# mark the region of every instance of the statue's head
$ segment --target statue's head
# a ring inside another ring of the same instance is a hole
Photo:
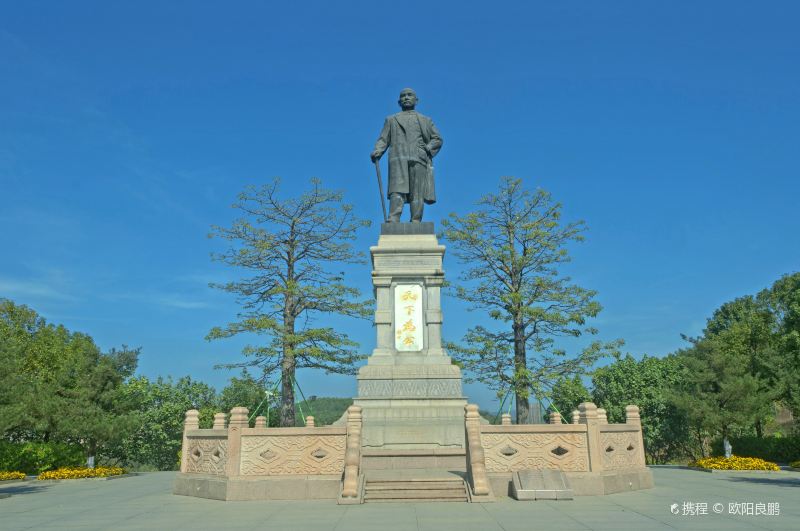
[[[414,90],[410,88],[404,88],[401,92],[399,98],[398,103],[402,109],[405,111],[414,109],[418,101],[418,99]]]

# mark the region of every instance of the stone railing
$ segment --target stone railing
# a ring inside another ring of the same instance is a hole
[[[344,460],[344,470],[343,485],[341,495],[344,498],[354,498],[358,496],[359,470],[360,465],[361,445],[362,409],[360,406],[350,406],[348,409],[346,450]]]
[[[348,410],[347,425],[343,426],[314,427],[313,418],[307,418],[307,426],[302,428],[267,428],[265,417],[257,417],[253,429],[248,426],[248,409],[239,407],[232,409],[226,425],[224,413],[216,413],[212,429],[199,429],[198,410],[191,410],[186,413],[181,460],[181,473],[191,475],[219,476],[222,480],[295,476],[339,476],[342,483],[342,495],[347,496],[356,496],[360,463],[361,431],[361,407],[351,406]]]
[[[491,489],[487,474],[484,451],[481,442],[481,430],[479,410],[478,406],[473,404],[468,404],[465,408],[465,425],[466,461],[467,471],[472,497],[487,497],[491,496]]]
[[[626,409],[626,424],[609,424],[605,421],[605,411],[599,426],[600,438],[600,445],[603,457],[603,470],[620,470],[646,467],[639,409],[636,405],[628,405]]]
[[[482,469],[484,474],[507,473],[530,469],[553,469],[568,472],[599,472],[613,470],[645,469],[642,434],[638,407],[631,405],[626,408],[626,424],[608,424],[605,411],[588,402],[580,404],[579,409],[573,413],[573,424],[563,424],[560,414],[551,415],[549,424],[512,425],[505,414],[501,425],[476,424],[470,417],[471,412],[477,413],[477,406],[467,405],[466,427],[468,439],[472,431],[478,430],[483,463],[479,463],[479,452],[473,451],[473,442],[469,442],[469,466],[473,477],[479,477]]]

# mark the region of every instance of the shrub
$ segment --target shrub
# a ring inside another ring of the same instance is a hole
[[[85,463],[84,450],[78,445],[51,442],[45,443],[36,442],[16,443],[5,441],[0,441],[0,470],[18,470],[33,475],[56,468],[66,466],[79,466]]]
[[[6,472],[0,471],[0,481],[13,480],[25,479],[26,475],[25,473],[17,471],[12,471]]]
[[[714,470],[755,470],[778,471],[781,470],[776,463],[757,458],[745,457],[741,457],[732,455],[730,458],[720,457],[709,457],[690,462],[688,466]]]
[[[41,473],[38,477],[39,480],[70,479],[93,478],[106,477],[125,474],[125,469],[118,467],[98,467],[94,468],[78,467],[65,467],[54,470]]]
[[[755,457],[770,461],[786,463],[796,458],[800,453],[800,437],[795,436],[791,437],[765,437],[761,438],[753,436],[747,436],[743,437],[732,437],[729,439],[735,454],[741,456]],[[722,440],[716,440],[712,446],[712,453],[717,454],[723,454]]]
[[[800,469],[800,460],[798,460],[791,462],[790,465],[791,467]]]

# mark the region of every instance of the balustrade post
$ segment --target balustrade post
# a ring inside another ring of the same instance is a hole
[[[189,450],[187,431],[192,430],[199,429],[199,410],[191,409],[186,412],[185,416],[181,455],[181,463],[180,470],[182,473],[186,473],[188,468]]]
[[[358,496],[358,485],[360,461],[362,418],[362,407],[353,405],[348,408],[347,413],[347,429],[346,442],[345,465],[342,492],[342,497],[352,498]]]
[[[474,404],[469,404],[465,406],[465,425],[467,448],[467,458],[469,470],[469,475],[472,481],[473,494],[479,496],[485,496],[490,494],[489,484],[486,469],[484,452],[480,436],[480,418],[478,406]]]
[[[248,427],[248,409],[244,407],[234,407],[231,411],[228,425],[227,450],[228,454],[226,468],[226,474],[229,478],[239,476],[241,468],[241,442],[242,430]]]
[[[642,425],[641,427],[640,409],[635,405],[628,405],[626,408],[626,424],[636,427],[638,431],[637,439],[638,443],[637,455],[639,464],[643,467],[646,466],[646,463],[644,451]]]
[[[589,458],[589,470],[592,472],[599,472],[603,470],[603,464],[602,459],[603,451],[600,440],[600,430],[597,407],[594,403],[588,402],[584,402],[579,405],[579,424],[587,424],[587,447]]]

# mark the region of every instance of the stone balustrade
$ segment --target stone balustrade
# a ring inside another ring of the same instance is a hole
[[[227,422],[225,413],[216,413],[212,429],[199,429],[199,411],[191,410],[186,412],[181,459],[181,474],[175,490],[179,495],[190,489],[186,485],[195,485],[203,478],[210,491],[208,497],[223,499],[248,499],[245,485],[231,493],[230,480],[260,480],[274,479],[275,499],[281,499],[280,490],[290,484],[294,491],[302,490],[308,498],[347,496],[356,497],[359,473],[361,440],[361,407],[351,406],[348,411],[347,424],[343,426],[330,426],[316,427],[311,417],[307,417],[307,426],[296,428],[267,428],[265,417],[256,417],[255,427],[249,427],[247,408],[232,408]],[[227,482],[224,489],[208,482],[213,478]],[[259,489],[269,488],[270,484],[261,483]],[[290,494],[283,499],[304,497]],[[305,483],[301,490],[298,481]],[[225,493],[214,493],[215,488]],[[293,482],[285,483],[292,478]]]
[[[360,503],[362,499],[362,407],[353,404],[347,411],[345,425],[316,427],[312,417],[306,417],[306,428],[267,428],[265,417],[256,417],[254,427],[249,427],[247,408],[233,408],[228,416],[217,412],[212,429],[199,429],[199,411],[191,410],[186,413],[180,472],[174,493],[228,500],[263,499],[338,499],[340,503]],[[464,410],[465,465],[471,501],[493,501],[496,495],[505,496],[513,472],[548,469],[563,471],[572,483],[576,494],[604,494],[652,486],[652,477],[645,465],[641,423],[637,406],[626,406],[626,423],[609,424],[605,411],[586,401],[572,415],[572,423],[564,423],[560,414],[551,414],[548,424],[513,425],[509,415],[504,415],[501,425],[482,424],[476,404],[468,404]]]
[[[470,439],[470,411],[477,411],[477,406],[468,405],[466,419],[470,472],[473,477],[478,470],[488,477],[494,491],[501,491],[513,472],[526,470],[547,469],[559,470],[573,475],[574,481],[595,478],[596,482],[584,481],[586,493],[604,493],[621,490],[610,484],[609,478],[621,477],[627,473],[635,477],[643,489],[653,482],[645,466],[641,425],[638,406],[629,405],[626,409],[626,423],[609,425],[605,410],[597,408],[595,404],[588,402],[580,404],[578,411],[572,412],[572,424],[563,424],[560,414],[551,414],[548,424],[511,425],[510,418],[503,418],[502,425],[475,424],[472,429],[477,429],[480,437],[480,452],[483,456],[483,462],[477,462],[479,453],[473,450],[473,445]]]

